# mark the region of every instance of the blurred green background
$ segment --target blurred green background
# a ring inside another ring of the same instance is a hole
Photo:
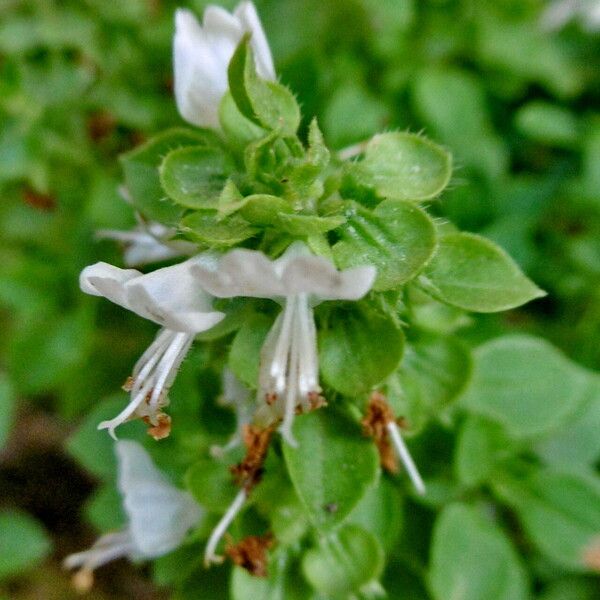
[[[85,265],[100,259],[120,264],[120,253],[113,243],[95,240],[94,231],[104,228],[126,229],[134,224],[132,212],[119,196],[120,172],[117,157],[154,132],[181,123],[172,96],[171,45],[174,9],[184,4],[201,14],[206,2],[159,0],[0,0],[0,598],[75,598],[59,559],[94,540],[92,524],[104,526],[101,496],[89,503],[99,472],[83,470],[65,446],[84,417],[91,433],[96,419],[86,415],[125,378],[137,355],[152,335],[152,328],[106,303],[95,303],[78,291],[78,274]],[[466,230],[481,232],[502,245],[549,297],[506,315],[480,316],[467,333],[473,344],[510,330],[543,335],[575,361],[592,370],[600,369],[600,35],[576,20],[551,33],[539,24],[547,3],[540,0],[263,0],[256,1],[281,78],[297,94],[305,116],[316,115],[330,145],[339,150],[384,129],[422,131],[451,150],[457,164],[451,189],[431,210]],[[146,571],[119,564],[104,569],[90,598],[164,598],[168,594],[151,584]],[[18,553],[6,552],[12,538],[22,540]],[[551,599],[572,598],[557,592]]]

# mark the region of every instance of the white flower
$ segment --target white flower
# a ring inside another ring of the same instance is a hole
[[[173,266],[162,268],[145,275],[134,269],[123,269],[101,262],[85,268],[80,275],[80,286],[83,291],[92,295],[103,296],[115,303],[159,324],[162,328],[151,345],[137,362],[126,388],[131,394],[131,400],[127,407],[115,418],[100,424],[99,428],[107,428],[113,437],[115,428],[126,420],[135,417],[141,418],[154,427],[153,435],[157,438],[168,436],[170,421],[161,409],[168,404],[168,393],[179,367],[190,347],[196,334],[212,327],[225,317],[224,313],[211,310],[212,298],[201,289],[196,278],[191,275],[192,266],[213,264],[216,260],[215,254],[205,253]]]
[[[112,560],[123,557],[135,560],[154,558],[165,554],[180,546],[188,531],[198,523],[203,516],[203,511],[190,494],[175,487],[154,465],[150,457],[141,445],[132,441],[121,441],[116,444],[118,464],[118,484],[128,522],[124,530],[103,535],[88,550],[69,555],[64,562],[65,567],[71,569],[76,568],[81,570],[77,581],[90,585],[93,581],[92,572],[97,568]]]
[[[227,68],[235,50],[245,33],[251,33],[250,41],[254,54],[258,75],[264,79],[275,80],[275,72],[271,52],[253,2],[244,1],[239,4],[231,15],[221,7],[210,5],[206,8],[202,26],[190,10],[178,9],[175,16],[176,29],[173,46],[174,60],[175,96],[178,109],[183,118],[192,124],[202,127],[219,128],[218,110],[221,100],[228,88]]]
[[[578,19],[586,30],[594,32],[600,30],[600,0],[555,0],[546,9],[543,13],[541,20],[542,27],[550,31],[559,29],[566,25],[571,20]]]
[[[190,256],[196,253],[196,244],[182,240],[171,240],[177,231],[157,222],[140,222],[133,230],[129,231],[103,229],[96,231],[96,238],[101,239],[108,239],[124,243],[124,262],[128,267],[141,266],[184,256]]]
[[[371,266],[357,267],[341,272],[327,259],[312,255],[304,243],[296,242],[279,259],[272,261],[261,252],[243,249],[232,250],[221,258],[218,265],[195,264],[191,272],[197,276],[203,288],[216,297],[248,296],[273,299],[284,305],[267,337],[261,353],[257,400],[259,406],[255,419],[261,425],[268,425],[283,417],[281,432],[288,443],[295,445],[291,429],[295,412],[310,410],[321,402],[316,334],[312,307],[324,300],[357,300],[365,295],[373,285],[377,270]]]

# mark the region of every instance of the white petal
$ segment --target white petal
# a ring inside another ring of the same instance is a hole
[[[99,262],[83,269],[80,275],[80,287],[83,292],[93,295],[102,296],[123,307],[130,309],[125,288],[125,283],[143,275],[139,271],[131,269],[122,269],[103,262]]]
[[[377,270],[372,266],[357,267],[339,272],[332,263],[323,257],[311,256],[300,256],[289,262],[283,274],[282,279],[288,294],[297,293],[311,293],[322,299],[357,300],[364,296],[373,285]]]
[[[129,519],[129,528],[136,547],[145,557],[155,557],[166,553],[179,546],[190,528],[197,524],[203,516],[203,512],[190,495],[172,485],[167,479],[154,465],[150,457],[141,445],[132,441],[121,441],[116,444],[116,450],[119,463],[119,487],[124,499],[124,507]]]
[[[239,4],[233,13],[240,21],[244,29],[252,34],[251,43],[255,56],[256,66],[258,74],[264,79],[271,80],[275,80],[276,76],[272,57],[269,45],[254,4],[249,1],[244,1]]]
[[[225,317],[224,313],[212,310],[212,298],[204,292],[193,275],[191,269],[193,265],[210,263],[213,259],[211,254],[197,256],[176,265],[160,269],[131,281],[127,286],[129,304],[135,312],[164,326],[175,331],[195,333],[209,329]]]
[[[210,264],[216,262],[216,256],[210,253],[205,253],[173,266],[162,268],[145,275],[133,269],[121,269],[105,263],[98,263],[83,270],[80,277],[80,284],[83,291],[97,295],[101,295],[143,317],[151,320],[174,331],[192,333],[197,333],[210,328],[224,318],[224,313],[212,310],[210,296],[204,292],[191,272],[192,264]]]
[[[192,271],[199,281],[203,288],[216,297],[230,297],[239,296],[269,298],[283,296],[285,295],[285,290],[275,270],[274,265],[262,252],[243,249],[237,249],[229,252],[220,259],[217,269],[206,268],[202,265],[192,267]]]
[[[193,14],[189,10],[180,9],[176,10],[176,30],[173,43],[174,77],[175,98],[179,112],[184,119],[197,126],[219,128],[218,109],[220,101],[227,88],[227,65],[223,66],[222,61],[217,61],[209,46],[207,38]]]

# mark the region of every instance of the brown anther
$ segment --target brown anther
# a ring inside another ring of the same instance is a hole
[[[366,414],[361,422],[363,429],[363,434],[373,438],[379,452],[381,466],[393,475],[399,471],[399,466],[397,457],[390,442],[388,432],[387,425],[395,421],[394,415],[386,400],[385,396],[378,391],[374,391],[370,396]]]
[[[168,414],[160,412],[153,420],[154,422],[148,417],[143,417],[143,421],[148,425],[147,433],[157,441],[166,438],[170,435],[172,419]]]
[[[327,406],[327,401],[320,393],[316,391],[308,392],[308,401],[310,406],[310,410],[313,411],[321,408]]]
[[[243,568],[256,577],[267,577],[268,555],[267,551],[274,545],[274,538],[270,532],[263,536],[248,536],[236,544],[227,543],[225,550],[226,555],[231,559],[234,564]]]
[[[128,376],[122,386],[122,389],[127,392],[131,392],[133,388],[135,381],[135,380],[132,376]]]
[[[243,429],[243,440],[247,450],[246,455],[240,463],[230,468],[231,473],[233,474],[235,483],[239,486],[244,488],[248,494],[260,482],[263,472],[263,466],[268,450],[274,429],[274,425],[263,429],[253,425],[245,425]]]
[[[53,211],[56,207],[56,200],[54,196],[38,192],[30,188],[25,188],[23,191],[23,201],[28,205],[33,208],[48,212]]]
[[[270,392],[272,393],[266,393],[265,396],[265,401],[267,405],[271,406],[277,401],[278,397],[279,396],[275,393]]]
[[[583,555],[583,563],[587,568],[592,570],[596,572],[600,572],[600,535],[591,541],[589,545],[584,548]]]

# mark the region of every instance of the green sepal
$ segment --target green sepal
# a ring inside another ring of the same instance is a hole
[[[265,129],[257,125],[243,115],[238,108],[229,90],[227,90],[222,99],[219,108],[219,121],[225,135],[232,145],[241,150],[250,143],[265,136],[266,132]]]
[[[172,150],[164,159],[160,167],[160,179],[162,187],[170,198],[176,203],[186,208],[199,209],[214,208],[218,207],[218,199],[229,177],[235,169],[235,165],[231,157],[223,149],[216,147],[201,147],[197,146]]]
[[[176,224],[182,212],[181,208],[175,205],[167,199],[160,182],[159,168],[165,156],[173,150],[192,146],[218,147],[220,142],[217,136],[209,130],[189,130],[181,128],[175,128],[161,133],[140,146],[122,155],[120,161],[124,172],[125,186],[134,206],[147,218],[168,224]]]
[[[301,117],[298,105],[292,93],[281,84],[261,79],[256,72],[255,62],[252,49],[249,42],[249,36],[245,35],[240,42],[230,62],[228,70],[229,87],[233,98],[240,112],[252,122],[267,129],[279,131],[283,135],[294,136],[299,126]]]
[[[201,210],[188,215],[181,220],[180,227],[181,232],[190,240],[213,247],[232,247],[256,235],[260,231],[236,213],[224,219],[220,219],[216,210]]]
[[[340,215],[323,217],[315,215],[291,214],[280,214],[277,223],[279,229],[293,236],[302,237],[314,236],[325,233],[337,228],[346,222],[345,216]]]
[[[379,197],[401,200],[423,201],[438,196],[447,185],[452,174],[452,159],[450,154],[441,147],[420,135],[400,132],[391,132],[375,135],[366,147],[364,159],[359,162],[351,163],[348,168],[351,176],[357,183],[373,190]]]

